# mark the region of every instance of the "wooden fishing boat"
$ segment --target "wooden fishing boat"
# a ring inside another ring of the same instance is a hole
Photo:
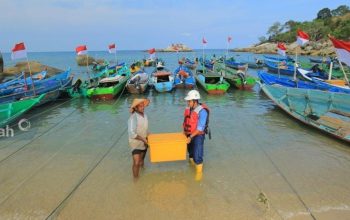
[[[10,123],[14,120],[22,115],[26,112],[33,108],[34,106],[40,102],[45,95],[46,94],[43,94],[39,96],[34,98],[29,98],[9,103],[0,104],[0,128],[4,127]]]
[[[292,62],[295,60],[289,56],[285,57],[279,56],[272,56],[264,55],[264,59],[270,61],[279,62],[281,61]]]
[[[284,86],[262,84],[261,87],[265,94],[277,105],[288,114],[298,120],[306,124],[316,128],[337,138],[350,143],[350,94],[336,93],[325,91],[304,89],[283,87]]]
[[[28,97],[32,97],[36,95],[40,95],[46,93],[57,90],[61,92],[65,92],[67,89],[71,87],[72,83],[72,78],[70,75],[70,68],[66,71],[46,79],[38,81],[34,81],[34,91],[32,87],[27,85],[28,86],[23,85],[20,87],[15,87],[11,94],[7,95],[4,95],[0,97],[0,103],[8,103],[16,101]]]
[[[82,98],[87,98],[87,93],[88,89],[96,87],[101,78],[103,78],[109,75],[109,69],[107,68],[106,68],[98,73],[90,75],[89,79],[84,80],[80,79],[77,79],[72,87],[67,90],[68,93],[70,97],[75,98],[81,97]]]
[[[230,68],[227,67],[224,63],[220,62],[216,62],[213,68],[215,73],[219,73],[218,74],[223,76],[225,80],[231,84],[232,85],[241,90],[249,90],[253,88],[255,86],[256,82],[256,78],[253,77],[247,74],[247,70],[237,70]]]
[[[196,81],[208,94],[219,95],[225,94],[228,89],[229,89],[230,85],[223,77],[219,75],[209,71],[205,69],[197,69],[195,77]]]
[[[16,78],[0,84],[0,96],[8,94],[10,94],[13,89],[17,87],[21,87],[26,84],[28,86],[29,86],[34,82],[32,81],[37,82],[46,78],[47,74],[47,71],[43,71],[33,75],[32,77],[26,77],[25,79],[25,75],[23,72],[17,77]]]
[[[156,62],[156,60],[149,58],[148,59],[144,59],[143,61],[143,65],[146,67],[150,67],[155,66]]]
[[[117,73],[112,76],[104,78],[99,81],[98,86],[91,88],[87,90],[87,97],[92,99],[95,100],[110,100],[112,99],[123,90],[126,85],[127,82],[130,77],[130,72],[129,68],[126,65],[117,71]]]
[[[192,71],[185,66],[180,65],[174,72],[175,77],[174,80],[174,84],[175,88],[182,88],[191,89],[195,87],[195,84],[196,82],[194,77]]]
[[[228,60],[226,60],[225,63],[226,66],[237,70],[240,69],[245,68],[243,67],[248,64],[240,62],[239,62]]]
[[[152,80],[153,85],[157,92],[171,92],[174,87],[174,78],[173,74],[169,71],[165,69],[163,70],[157,70],[152,73],[151,82]]]
[[[187,58],[183,61],[183,65],[189,69],[191,70],[195,70],[197,67],[197,62],[193,61],[191,61],[191,60]]]
[[[136,94],[140,94],[144,93],[147,89],[149,85],[149,81],[150,81],[148,74],[144,72],[141,71],[137,73],[134,76],[129,79],[126,85],[126,87],[129,93]]]
[[[350,91],[346,91],[345,89],[339,88],[335,86],[326,84],[327,83],[318,83],[314,81],[305,81],[300,79],[294,80],[290,78],[286,77],[279,76],[272,74],[268,74],[268,73],[264,71],[260,71],[259,70],[258,75],[262,83],[270,85],[274,85],[275,84],[283,86],[295,88],[314,89],[329,91],[334,92],[346,93],[350,93]]]
[[[264,61],[257,60],[256,62],[242,62],[247,64],[249,68],[256,69],[260,69],[264,67],[266,65],[262,62]]]

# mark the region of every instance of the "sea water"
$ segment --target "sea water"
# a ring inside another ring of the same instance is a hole
[[[142,95],[131,95],[126,92],[118,99],[106,102],[94,102],[87,99],[62,100],[34,109],[24,116],[30,123],[30,129],[25,132],[17,128],[16,121],[12,126],[15,136],[0,139],[0,219],[205,219],[350,219],[350,150],[349,146],[292,119],[275,105],[262,93],[258,85],[251,91],[239,91],[232,88],[223,96],[210,96],[200,89],[202,100],[211,108],[210,121],[212,140],[206,138],[204,146],[204,160],[203,177],[201,181],[195,181],[195,169],[186,161],[151,164],[147,155],[145,166],[138,181],[134,181],[131,168],[132,162],[131,153],[128,145],[127,128],[128,111],[133,99],[139,97],[148,97],[151,102],[145,111],[149,118],[150,133],[173,132],[180,132],[183,119],[183,112],[186,105],[184,98],[188,91],[179,89],[169,93],[158,93],[152,89]],[[30,59],[63,69],[72,68],[73,73],[86,74],[86,67],[78,67],[75,62],[75,54],[71,52],[60,52],[56,53],[29,53]],[[163,59],[170,70],[174,70],[177,66],[178,57],[186,56],[192,59],[201,55],[202,50],[191,53],[157,53],[157,56]],[[119,61],[130,63],[148,57],[147,53],[140,51],[121,51],[116,54]],[[94,58],[115,59],[111,55],[105,52],[89,52]],[[232,54],[239,60],[253,59],[254,54]],[[205,51],[208,56],[225,54],[224,50]],[[8,54],[5,54],[5,65],[10,65]]]

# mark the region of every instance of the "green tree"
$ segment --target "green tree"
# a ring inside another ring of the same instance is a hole
[[[332,16],[342,16],[350,12],[350,10],[349,6],[345,5],[342,5],[338,7],[338,8],[331,11]]]
[[[267,38],[264,36],[262,36],[258,38],[260,43],[263,43],[267,41]]]
[[[283,27],[280,22],[275,22],[268,30],[267,34],[269,35],[269,40],[274,40],[275,36],[282,32],[283,28]]]
[[[325,19],[330,18],[332,17],[331,10],[328,8],[324,8],[320,10],[317,14],[317,19]]]

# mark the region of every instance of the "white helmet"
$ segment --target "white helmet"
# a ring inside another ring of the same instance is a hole
[[[200,95],[198,91],[196,90],[192,90],[190,91],[189,91],[187,95],[184,99],[187,101],[194,100],[198,100],[200,99]]]

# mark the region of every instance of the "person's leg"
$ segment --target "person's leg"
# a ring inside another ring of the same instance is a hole
[[[198,135],[194,137],[192,141],[193,143],[193,158],[196,165],[204,163],[203,162],[203,151],[204,139],[204,135]]]
[[[140,165],[141,168],[144,168],[144,161],[147,151],[147,149],[141,152],[141,160],[142,158]]]
[[[193,165],[194,165],[193,156],[193,140],[191,140],[191,141],[188,145],[187,143],[187,148],[189,156],[189,162]]]
[[[133,164],[132,169],[134,178],[138,178],[139,174],[139,171],[142,159],[141,154],[138,152],[134,153],[133,154]]]

